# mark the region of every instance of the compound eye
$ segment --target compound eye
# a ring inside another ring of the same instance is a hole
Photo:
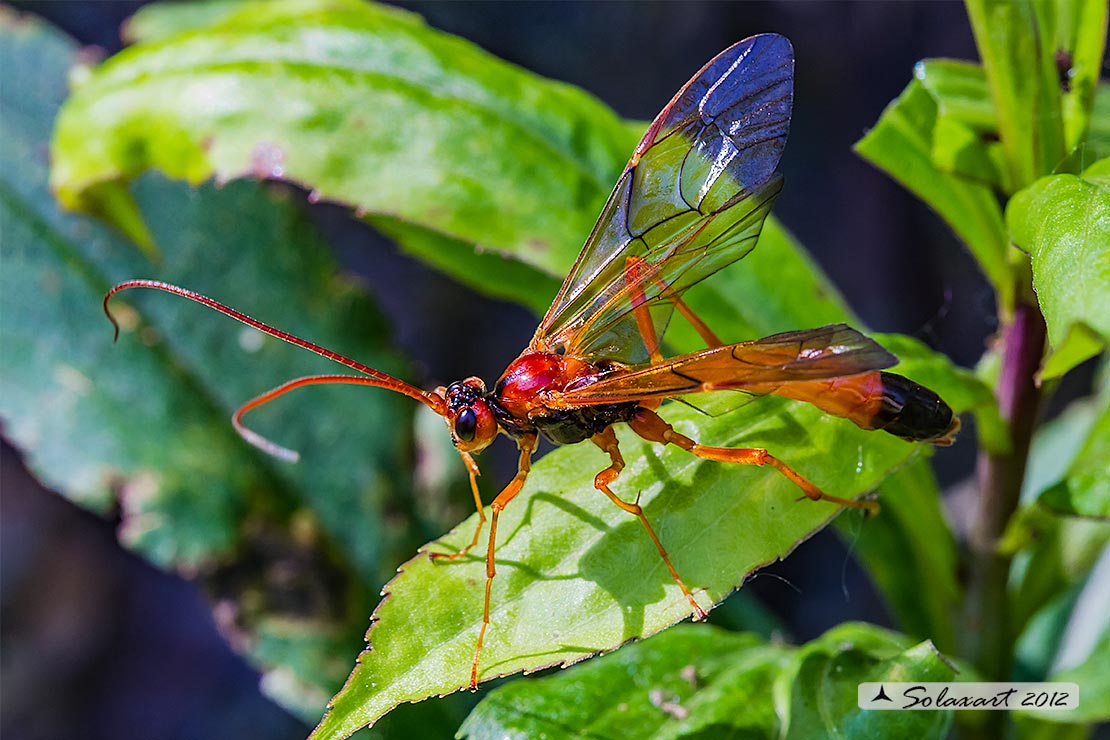
[[[465,408],[457,417],[455,423],[455,432],[458,438],[465,442],[471,442],[475,437],[477,425],[477,414],[470,408]]]

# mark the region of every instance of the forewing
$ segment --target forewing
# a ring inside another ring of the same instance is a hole
[[[675,295],[749,253],[782,183],[775,173],[786,140],[793,98],[793,50],[787,39],[773,33],[742,40],[713,59],[676,96],[652,123],[615,187],[593,231],[533,339],[531,348],[543,351],[563,350],[589,360],[607,359],[632,364],[647,360],[647,351],[631,312],[640,305],[650,314],[659,336],[665,328]],[[628,268],[633,261],[641,268],[634,275]]]
[[[758,340],[704,350],[674,358],[660,364],[619,371],[600,377],[586,378],[545,400],[547,407],[561,409],[716,391],[760,389],[762,393],[770,384],[844,377],[891,367],[898,359],[868,337],[842,323],[814,329],[782,333]]]

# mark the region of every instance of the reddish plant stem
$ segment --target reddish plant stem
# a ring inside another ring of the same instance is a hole
[[[1033,297],[1018,300],[1012,320],[1005,328],[1001,337],[1003,352],[996,394],[1001,415],[1010,425],[1011,451],[1005,455],[981,451],[978,467],[980,489],[979,510],[970,532],[969,544],[971,564],[967,603],[964,655],[973,661],[985,680],[1004,681],[1010,678],[1016,626],[1011,623],[1007,585],[1011,563],[1010,557],[998,551],[999,540],[1018,506],[1032,434],[1036,424],[1041,392],[1035,381],[1044,349],[1046,330],[1044,321]]]

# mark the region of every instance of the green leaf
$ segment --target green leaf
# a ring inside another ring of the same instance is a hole
[[[572,662],[654,633],[690,615],[690,608],[636,520],[613,505],[593,488],[593,474],[607,465],[605,456],[592,446],[578,445],[555,450],[537,462],[522,493],[505,510],[499,524],[496,577],[491,599],[493,617],[482,656],[482,678]],[[779,475],[765,470],[698,461],[682,450],[646,444],[619,431],[627,466],[614,489],[628,500],[642,494],[641,502],[679,572],[705,605],[718,602],[737,588],[753,569],[780,558],[837,512],[834,506],[795,501],[798,489]],[[344,737],[401,703],[457,690],[467,684],[482,611],[483,558],[476,555],[455,563],[433,562],[421,555],[408,563],[387,587],[388,595],[376,611],[368,639],[372,643],[316,732],[315,738]],[[825,416],[813,408],[768,397],[723,417],[708,419],[687,408],[672,404],[665,415],[679,430],[712,445],[766,447],[826,490],[853,497],[872,488],[913,455],[915,447],[888,436],[863,432],[850,423]],[[455,550],[469,540],[477,521],[475,515],[430,550]],[[550,615],[560,615],[555,629]]]
[[[1010,173],[1008,181],[1015,188],[1020,188],[1051,172],[1066,154],[1062,122],[1059,77],[1054,52],[1058,24],[1053,5],[1032,0],[967,0],[966,6],[998,116],[1000,135]]]
[[[1040,504],[1056,512],[1077,516],[1095,517],[1110,520],[1110,404],[1105,404],[1095,423],[1089,437],[1070,467],[1065,478],[1044,492],[1039,499]]]
[[[1059,514],[1110,520],[1110,384],[1110,379],[1103,377],[1101,389],[1096,396],[1075,401],[1057,418],[1039,432],[1031,455],[1029,485],[1023,492],[1023,499],[1032,500],[1034,495],[1039,506]]]
[[[1080,588],[1074,588],[1055,602],[1062,602],[1065,609],[1055,625],[1051,624],[1053,614],[1044,620],[1046,609],[1039,612],[1022,638],[1019,648],[1027,648],[1026,653],[1033,653],[1035,648],[1047,643],[1051,648],[1044,663],[1044,671],[1036,677],[1046,676],[1046,680],[1074,682],[1079,686],[1080,698],[1078,711],[1062,713],[1036,712],[1024,717],[1059,723],[1084,723],[1110,720],[1110,613],[1106,608],[1107,589],[1110,585],[1110,549],[1104,549],[1092,571]],[[1046,635],[1037,634],[1035,630],[1044,622],[1051,623]]]
[[[900,96],[887,107],[873,129],[855,145],[856,152],[884,171],[924,201],[940,215],[969,248],[998,295],[1000,305],[1006,308],[1013,305],[1013,281],[1007,255],[1008,244],[1000,208],[991,187],[943,170],[933,161],[933,153],[945,143],[938,140],[945,132],[938,129],[939,105],[922,80],[914,79]]]
[[[84,195],[85,211],[113,226],[137,246],[142,253],[152,262],[161,260],[161,254],[141,214],[127,185],[119,181],[108,181],[91,186]]]
[[[964,126],[980,134],[993,138],[997,136],[999,128],[997,113],[991,98],[987,80],[982,67],[976,63],[949,59],[928,59],[918,62],[914,69],[914,77],[919,80],[937,104],[937,121],[946,119]]]
[[[1009,527],[1002,546],[1009,551],[1019,549],[1011,573],[1011,623],[1016,631],[1022,629],[1033,615],[1059,594],[1083,580],[1090,571],[1100,554],[1110,541],[1110,522],[1061,515],[1039,506],[1021,510]]]
[[[1110,630],[1106,630],[1085,662],[1075,667],[1052,675],[1051,681],[1072,682],[1080,686],[1080,707],[1074,712],[1051,714],[1047,712],[1036,713],[1042,719],[1055,719],[1075,723],[1105,722],[1110,721]]]
[[[1010,191],[1004,151],[998,139],[999,133],[997,117],[982,68],[974,63],[941,59],[919,61],[914,70],[914,75],[931,95],[937,106],[935,129],[932,138],[931,160],[938,170],[980,182],[1000,191]]]
[[[798,651],[793,672],[779,677],[774,689],[781,712],[789,711],[790,720],[786,740],[798,740],[819,737],[868,738],[946,738],[951,722],[951,712],[897,712],[861,710],[858,706],[857,684],[864,682],[895,681],[951,681],[956,674],[953,668],[928,641],[911,647],[904,638],[864,624],[847,623],[834,628]],[[789,703],[784,706],[781,697],[789,696]]]
[[[1098,159],[1110,157],[1110,84],[1100,83],[1096,88],[1094,101],[1090,119],[1088,136],[1085,143],[1081,145],[1083,155],[1090,152],[1090,159]],[[1074,171],[1082,171],[1090,160],[1081,160],[1081,165],[1076,167]]]
[[[1044,604],[1039,604],[1026,624],[1016,626],[1021,628],[1013,650],[1013,668],[1011,674],[1012,680],[1044,681],[1050,674],[1050,670],[1068,631],[1069,617],[1075,607],[1082,583],[1067,588],[1051,597]]]
[[[191,2],[165,2],[142,7],[126,21],[121,29],[121,35],[128,44],[156,42],[184,32],[210,26],[222,21],[228,16],[243,9],[244,0],[198,0]]]
[[[1091,166],[1082,176],[1056,175],[1043,178],[1015,195],[1007,206],[1007,222],[1013,243],[1030,254],[1037,298],[1046,321],[1052,353],[1042,370],[1042,377],[1056,377],[1097,353],[1110,338],[1110,184],[1106,179],[1110,158]]]
[[[953,616],[962,600],[962,590],[957,581],[957,560],[956,543],[942,512],[937,484],[927,462],[918,460],[886,479],[879,488],[880,514],[862,523],[845,517],[836,520],[835,525],[855,557],[862,562],[889,604],[901,628],[914,637],[930,640],[943,650],[955,650],[955,627]]]
[[[1105,426],[1110,395],[1104,387],[1099,397],[1075,401],[1059,416],[1039,428],[1033,439],[1022,497],[1023,505],[1010,524],[1001,544],[1003,551],[1015,554],[1010,580],[1013,608],[1011,620],[1015,630],[1020,630],[1033,615],[1066,591],[1084,580],[1110,539],[1110,522],[1078,517],[1066,508],[1057,512],[1045,498],[1048,492],[1069,487],[1072,471],[1078,471],[1075,501],[1080,507],[1098,496],[1086,497],[1091,481],[1096,492],[1104,485],[1108,475],[1105,465],[1106,456],[1097,453],[1105,443]],[[1102,470],[1092,476],[1091,470]]]
[[[510,683],[490,693],[467,718],[458,733],[468,740],[558,738],[665,738],[774,737],[781,726],[768,685],[789,665],[793,648],[767,643],[748,633],[732,633],[712,627],[683,625],[642,643],[547,678]]]
[[[1083,179],[1100,187],[1105,188],[1110,187],[1110,157],[1106,157],[1091,164],[1082,174]]]
[[[1062,80],[1067,80],[1063,85],[1061,108],[1063,116],[1066,151],[1075,148],[1088,136],[1092,109],[1104,58],[1107,28],[1108,5],[1104,0],[1073,0],[1058,4],[1060,19],[1057,29],[1057,43],[1055,51]],[[1070,64],[1066,69],[1058,62],[1069,57]]]
[[[540,273],[561,277],[581,244],[634,143],[625,124],[605,106],[576,88],[542,79],[492,57],[466,41],[432,30],[408,12],[347,0],[249,2],[232,11],[191,16],[184,32],[143,31],[156,40],[127,49],[96,70],[66,103],[54,136],[52,185],[66,206],[85,208],[90,188],[153,168],[195,184],[208,178],[269,177],[288,179],[312,189],[312,197],[348,204],[361,213],[386,216],[523,262]],[[184,9],[147,8],[141,28],[165,29]],[[174,13],[163,23],[158,13]]]
[[[1037,430],[1032,443],[1022,490],[1021,499],[1024,505],[1034,503],[1042,493],[1066,479],[1069,469],[1078,458],[1085,445],[1092,443],[1092,433],[1098,420],[1110,403],[1110,389],[1103,382],[1103,386],[1097,395],[1076,400],[1070,404],[1055,418],[1041,425]]]
[[[369,217],[370,224],[399,245],[402,250],[449,275],[478,292],[496,298],[521,304],[538,316],[542,316],[560,287],[560,281],[552,276],[504,254],[476,250],[474,246],[419,226],[384,217]]]
[[[1007,179],[1010,174],[1001,142],[999,123],[983,68],[975,63],[943,59],[927,59],[915,65],[914,74],[938,105],[931,155],[934,166],[940,171],[955,174],[990,185],[1003,192],[1011,193],[1018,189]],[[1076,59],[1069,78],[1069,91],[1063,93],[1064,118],[1067,131],[1067,151],[1077,155],[1074,163],[1069,159],[1057,167],[1057,172],[1080,172],[1094,159],[1110,156],[1110,85],[1097,84],[1098,63],[1093,64],[1096,81],[1086,79],[1093,67],[1078,48],[1087,43],[1104,43],[1097,23],[1087,24],[1088,13],[1106,12],[1105,4],[1084,1],[1079,8],[1073,3],[1060,3],[1061,9],[1076,9],[1076,15],[1065,24],[1070,31],[1083,34],[1083,38],[1073,42],[1062,42],[1060,49],[1075,49]],[[1082,26],[1072,25],[1079,20]]]
[[[239,404],[281,381],[328,365],[169,295],[126,294],[112,304],[125,329],[117,346],[99,305],[111,283],[141,274],[177,281],[224,297],[257,314],[396,373],[405,367],[383,342],[384,326],[364,293],[337,273],[325,247],[290,200],[249,183],[195,192],[150,176],[137,183],[134,192],[158,242],[168,247],[165,263],[156,266],[86,218],[60,213],[47,187],[47,134],[66,89],[66,73],[78,50],[72,42],[41,24],[0,9],[0,65],[8,76],[0,94],[0,220],[4,225],[0,289],[0,410],[5,434],[43,483],[76,503],[99,512],[118,512],[122,542],[159,565],[196,577],[216,600],[230,606],[238,643],[264,673],[263,685],[304,716],[316,718],[347,672],[378,588],[403,553],[416,546],[402,516],[409,485],[402,473],[409,446],[411,404],[387,394],[335,388],[303,391],[256,415],[256,428],[302,450],[302,465],[282,465],[246,445],[231,431],[230,414]]]
[[[896,737],[941,738],[951,719],[948,713],[920,712],[861,712],[856,706],[857,682],[881,680],[946,680],[953,672],[927,643],[913,647],[904,639],[869,625],[849,624],[837,628],[800,649],[762,642],[753,635],[729,633],[709,627],[682,627],[569,671],[534,681],[510,683],[490,693],[468,717],[459,734],[468,740],[531,738],[625,738],[703,740],[726,737],[775,738],[841,737],[846,738]]]

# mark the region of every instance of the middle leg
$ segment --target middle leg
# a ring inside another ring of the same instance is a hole
[[[629,503],[620,498],[608,486],[615,481],[624,467],[625,463],[619,449],[619,444],[612,426],[600,433],[593,436],[590,440],[610,456],[611,465],[597,474],[594,483],[595,487],[609,498],[612,502],[625,511],[637,516],[653,542],[672,577],[688,600],[692,608],[695,620],[704,620],[708,615],[695,599],[675,569],[666,551],[638,502]]]

